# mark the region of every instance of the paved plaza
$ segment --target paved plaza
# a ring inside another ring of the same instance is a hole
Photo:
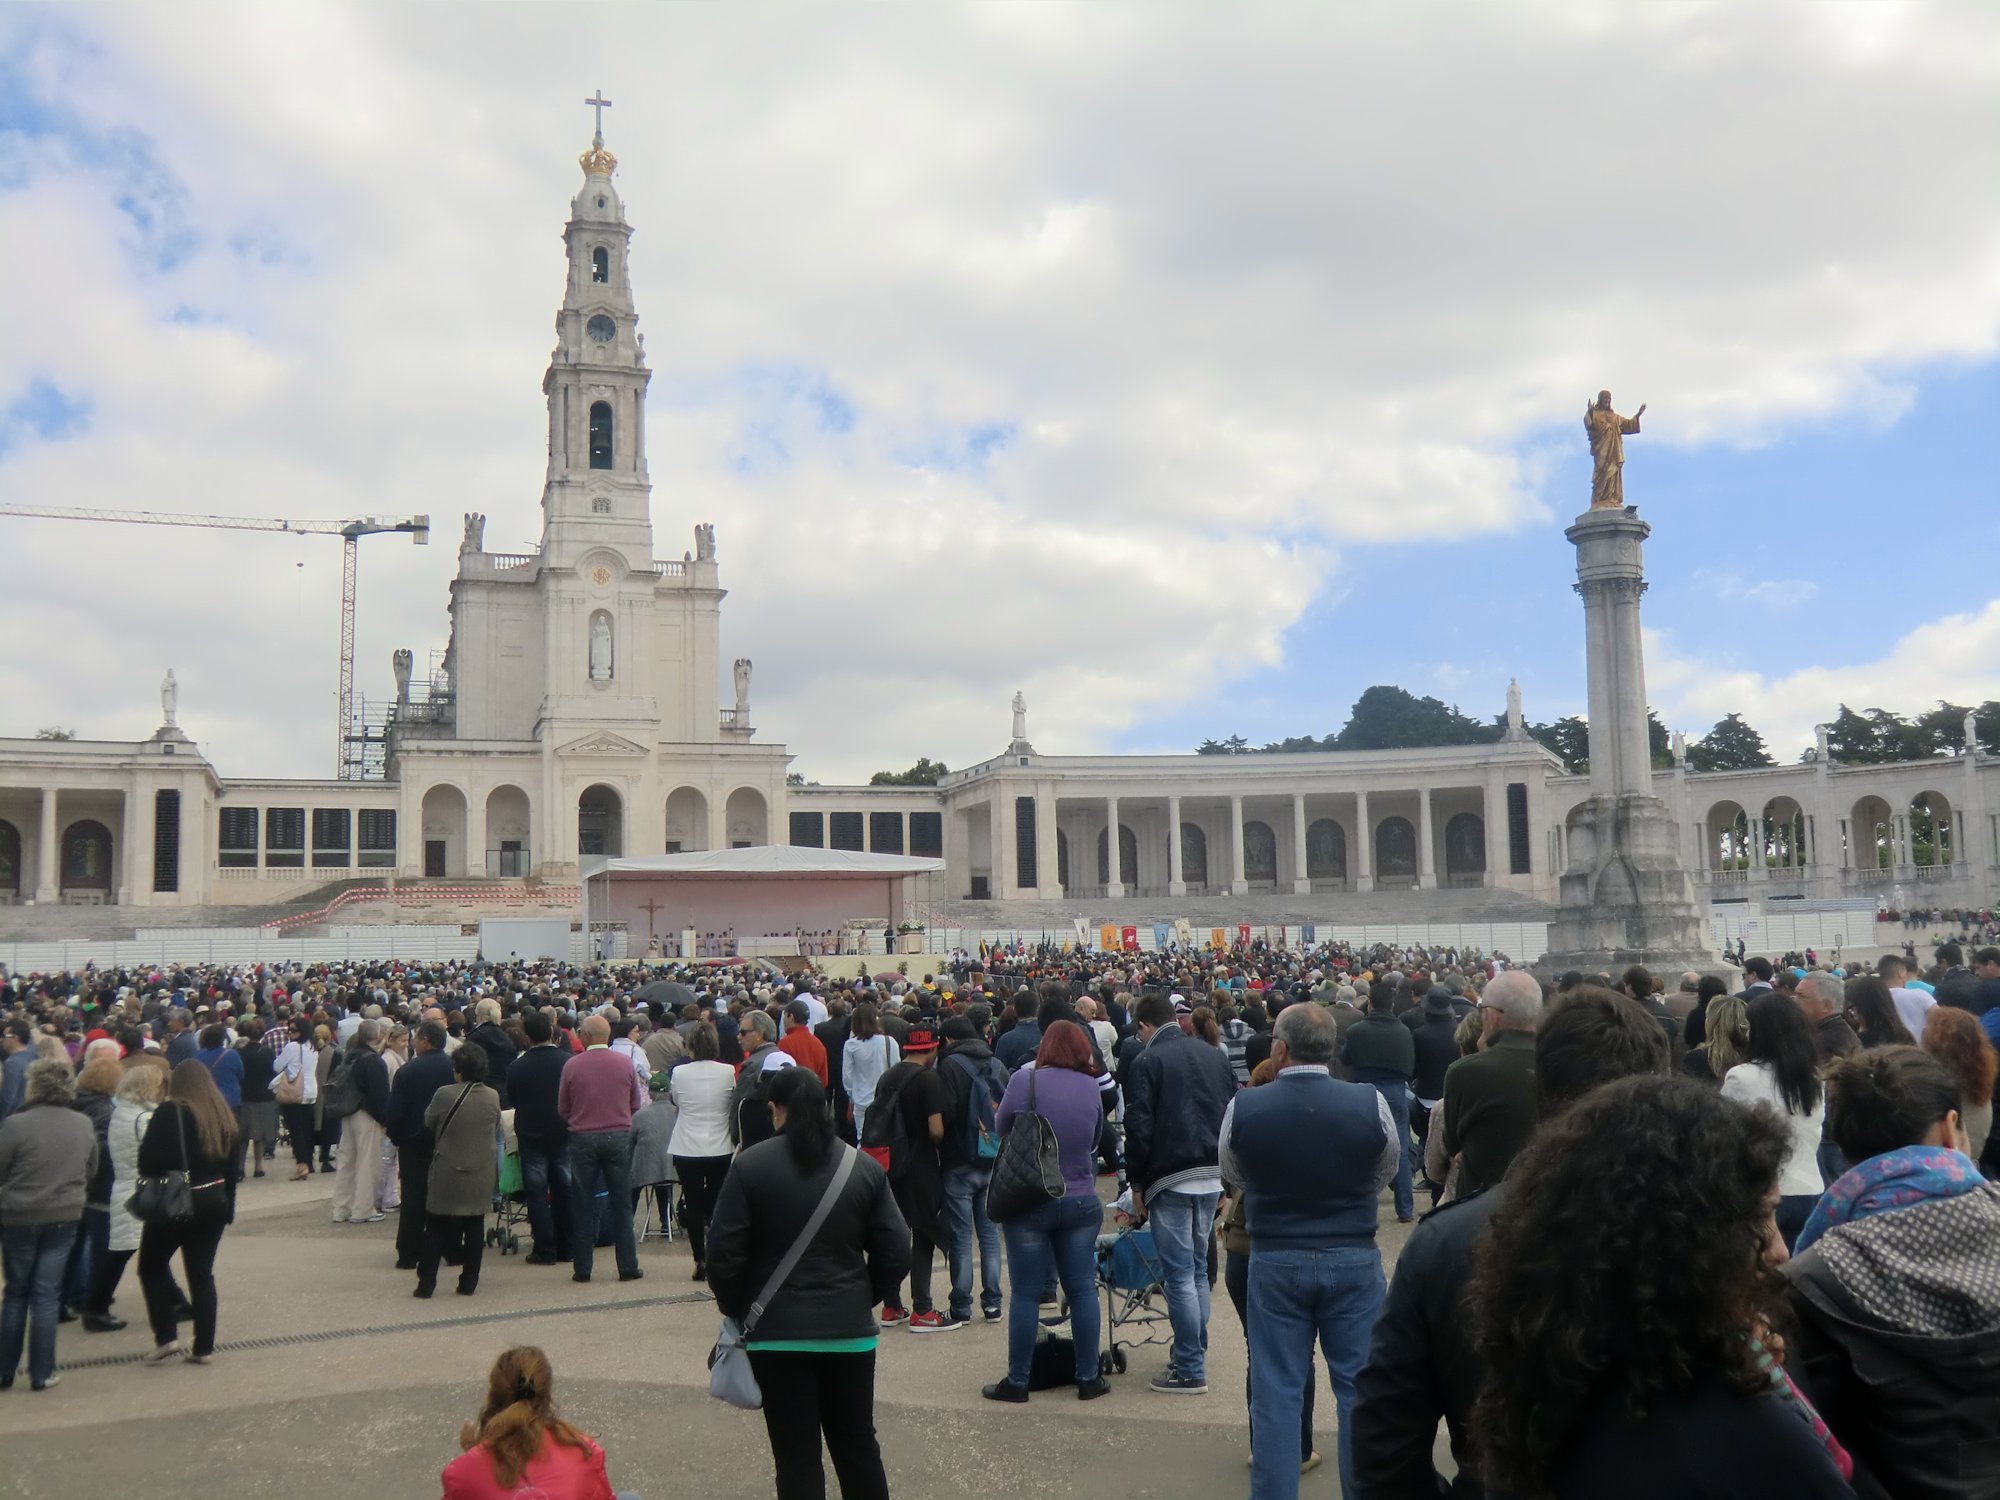
[[[412,1274],[393,1270],[395,1216],[376,1226],[333,1226],[327,1219],[328,1179],[247,1182],[219,1256],[220,1353],[211,1367],[140,1365],[148,1344],[136,1280],[128,1271],[115,1309],[132,1324],[115,1335],[62,1329],[62,1384],[35,1395],[22,1383],[0,1400],[0,1495],[30,1500],[137,1493],[155,1500],[210,1500],[240,1496],[433,1496],[461,1419],[474,1414],[492,1358],[512,1343],[538,1343],[552,1357],[563,1411],[606,1446],[613,1485],[648,1499],[761,1500],[773,1491],[762,1420],[709,1399],[704,1361],[717,1321],[704,1288],[690,1282],[685,1243],[642,1245],[643,1282],[619,1285],[605,1250],[593,1284],[574,1285],[565,1267],[536,1267],[488,1252],[477,1296],[415,1301]],[[1081,1405],[1068,1390],[1037,1394],[1026,1409],[982,1401],[979,1386],[1004,1374],[1005,1324],[935,1335],[885,1334],[878,1363],[877,1419],[894,1494],[927,1497],[1230,1496],[1247,1486],[1242,1333],[1226,1295],[1216,1287],[1207,1397],[1155,1397],[1144,1384],[1164,1366],[1165,1348],[1136,1350],[1108,1400]],[[1305,1497],[1337,1497],[1331,1397],[1321,1369],[1315,1428],[1328,1461],[1302,1484]],[[1406,1234],[1383,1197],[1381,1243],[1388,1262]]]

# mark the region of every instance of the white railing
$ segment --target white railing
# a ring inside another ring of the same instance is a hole
[[[485,553],[481,555],[494,570],[505,570],[530,566],[539,562],[539,554],[509,554]]]

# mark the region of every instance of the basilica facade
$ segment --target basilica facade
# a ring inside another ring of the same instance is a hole
[[[1522,731],[1518,702],[1498,743],[1452,748],[1225,756],[1061,756],[1035,750],[1018,695],[1005,750],[930,787],[788,786],[788,752],[752,727],[748,660],[725,661],[715,528],[692,524],[678,558],[656,556],[644,423],[649,373],[629,273],[629,227],[601,136],[586,153],[565,231],[567,274],[552,358],[543,380],[549,427],[540,545],[528,555],[485,551],[482,516],[466,516],[450,591],[449,641],[435,669],[418,676],[399,651],[395,700],[381,725],[381,776],[353,780],[241,779],[212,764],[181,726],[171,690],[157,731],[139,741],[0,739],[0,903],[221,906],[280,902],[338,882],[370,878],[573,882],[584,859],[780,844],[942,857],[952,899],[1167,903],[1201,896],[1323,897],[1331,919],[1343,895],[1402,890],[1498,890],[1552,903],[1587,783]],[[1654,788],[1677,821],[1685,866],[1712,899],[1877,899],[1889,904],[1985,904],[2000,884],[2000,760],[1979,754],[1891,766],[1838,766],[1822,747],[1806,764],[1701,776],[1680,764],[1654,772]]]

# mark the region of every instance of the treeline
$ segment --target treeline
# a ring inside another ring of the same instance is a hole
[[[1506,732],[1505,714],[1479,721],[1434,697],[1419,697],[1392,685],[1375,685],[1361,693],[1342,728],[1323,737],[1299,736],[1253,746],[1241,735],[1202,741],[1196,753],[1210,755],[1441,747],[1497,742]],[[1876,707],[1857,712],[1843,703],[1829,727],[1828,746],[1832,760],[1850,764],[1886,763],[1963,754],[1966,706],[1940,702],[1937,708],[1912,720]],[[1688,766],[1697,772],[1751,769],[1776,764],[1759,732],[1734,711],[1687,745]],[[1579,716],[1569,716],[1550,723],[1525,723],[1525,732],[1555,753],[1572,773],[1589,770],[1587,723]],[[1978,742],[1989,752],[2000,755],[2000,700],[1988,700],[1975,711]],[[1655,713],[1649,713],[1649,736],[1656,769],[1672,764],[1670,735]]]

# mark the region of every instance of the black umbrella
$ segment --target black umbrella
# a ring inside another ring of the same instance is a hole
[[[654,980],[634,991],[636,999],[663,1005],[668,1008],[669,1013],[677,1015],[685,1005],[696,1003],[696,995],[690,987],[683,983],[671,980]]]

